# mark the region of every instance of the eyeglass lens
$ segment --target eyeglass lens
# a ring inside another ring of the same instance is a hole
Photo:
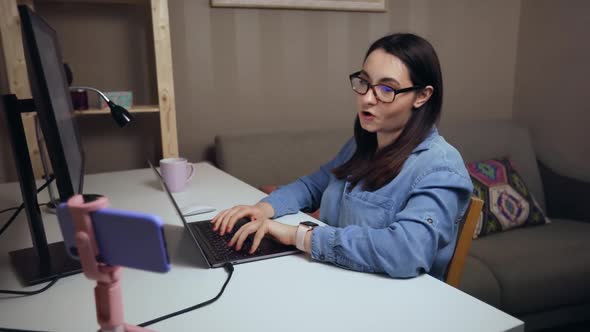
[[[395,93],[394,89],[388,86],[384,85],[375,85],[371,87],[373,87],[377,98],[383,102],[389,102],[393,101],[395,97]],[[371,86],[369,82],[359,77],[352,77],[351,80],[352,89],[356,92],[362,95],[366,94]]]

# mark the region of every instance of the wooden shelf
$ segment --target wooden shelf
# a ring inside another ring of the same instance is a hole
[[[158,105],[137,105],[128,110],[132,113],[159,113],[160,111]],[[107,109],[96,109],[80,110],[73,112],[79,116],[89,115],[106,114],[110,114],[110,109],[106,108]]]
[[[133,107],[129,112],[136,113],[158,113],[160,122],[160,134],[162,145],[162,158],[178,157],[175,101],[172,64],[168,4],[168,0],[0,0],[0,40],[4,54],[4,63],[9,84],[9,92],[17,95],[19,99],[31,98],[31,96],[23,47],[20,20],[16,4],[25,4],[34,9],[34,2],[67,3],[93,3],[102,5],[117,4],[141,4],[148,5],[151,9],[151,25],[155,58],[158,105],[141,105]],[[44,174],[40,158],[40,149],[37,143],[35,128],[35,114],[23,114],[24,127],[34,172],[37,178]],[[81,111],[75,111],[76,116],[97,115],[111,113],[108,109],[92,109]]]

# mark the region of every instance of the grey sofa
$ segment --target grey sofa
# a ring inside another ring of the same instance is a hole
[[[568,199],[564,193],[553,194],[542,184],[539,168],[530,138],[527,130],[509,121],[448,123],[439,127],[441,134],[461,152],[466,162],[501,157],[510,157],[541,207],[546,211],[545,196],[561,203],[549,205],[554,207],[548,215],[552,222],[545,225],[518,229],[474,239],[460,284],[460,290],[523,320],[527,331],[561,326],[590,319],[590,223],[587,212],[579,214],[572,213],[571,208],[582,210],[590,200],[578,197],[589,193],[587,185],[577,183],[576,199]],[[352,134],[352,129],[327,129],[322,131],[219,135],[216,139],[216,160],[220,168],[254,186],[275,185],[285,184],[313,171],[336,154],[338,150]],[[542,168],[545,174],[550,174],[551,190],[556,192],[571,187],[548,169]],[[573,201],[582,202],[576,207],[571,205]]]

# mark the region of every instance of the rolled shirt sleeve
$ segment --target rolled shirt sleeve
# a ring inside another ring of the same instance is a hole
[[[315,228],[312,234],[312,258],[357,271],[385,273],[392,277],[403,278],[412,277],[424,272],[429,273],[437,254],[440,249],[456,241],[458,222],[465,212],[470,200],[472,185],[469,179],[451,169],[433,171],[417,180],[409,193],[409,197],[404,207],[394,215],[388,227],[378,229],[359,225],[352,225],[341,228],[326,226]]]

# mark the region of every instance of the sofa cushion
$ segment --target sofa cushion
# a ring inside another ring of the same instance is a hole
[[[500,308],[500,299],[501,295],[499,282],[498,282],[490,268],[480,260],[478,258],[468,255],[466,259],[462,276],[460,282],[459,289],[470,295],[495,307]]]
[[[478,197],[484,201],[484,206],[474,233],[474,238],[515,228],[548,223],[550,221],[545,216],[530,192],[527,185],[508,159],[502,158],[467,163],[467,168],[474,186],[474,195]]]
[[[264,133],[236,133],[219,135],[215,137],[216,160],[219,167],[223,170],[249,184],[256,187],[273,184],[287,184],[302,176],[307,175],[319,169],[320,166],[333,158],[347,141],[353,136],[353,127],[342,129],[330,129],[299,131],[290,132],[286,131],[280,131]]]
[[[536,227],[522,228],[474,240],[469,254],[482,262],[492,271],[499,284],[501,291],[501,304],[500,309],[512,314],[517,315],[549,310],[564,306],[590,303],[590,223],[561,219],[553,219],[552,223]],[[467,269],[464,276],[468,280],[473,277]]]

